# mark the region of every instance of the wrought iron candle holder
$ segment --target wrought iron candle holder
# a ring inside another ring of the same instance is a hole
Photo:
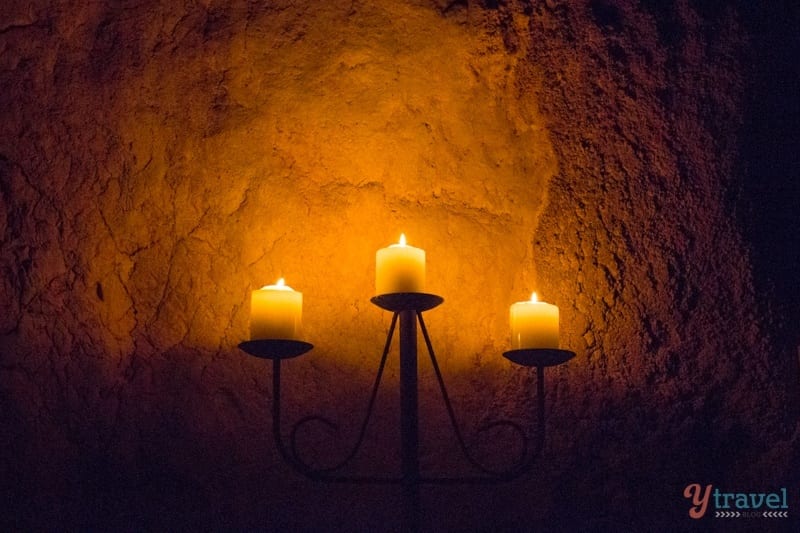
[[[281,426],[281,361],[302,355],[314,348],[311,343],[293,340],[252,340],[239,344],[239,348],[252,356],[273,360],[273,434],[276,446],[283,459],[297,472],[315,481],[335,483],[400,485],[402,489],[404,530],[418,531],[420,523],[420,486],[426,484],[490,484],[510,481],[527,473],[542,452],[545,431],[544,416],[544,368],[562,364],[574,357],[574,352],[556,349],[521,349],[504,352],[504,357],[519,365],[537,368],[537,428],[535,445],[531,447],[527,433],[518,423],[506,420],[494,421],[480,428],[479,432],[503,426],[510,428],[518,435],[522,443],[520,455],[508,469],[493,469],[482,464],[470,453],[456,419],[422,314],[442,304],[444,300],[438,295],[422,293],[393,293],[372,297],[371,302],[377,306],[393,313],[391,322],[364,418],[355,443],[346,456],[335,465],[323,468],[314,468],[301,458],[297,445],[298,429],[310,422],[320,422],[331,428],[336,428],[334,423],[322,417],[314,415],[301,418],[291,429],[288,448],[284,441]],[[400,415],[401,461],[399,475],[345,475],[340,472],[357,454],[362,444],[372,412],[398,320],[400,332]],[[475,474],[463,476],[439,477],[425,475],[420,471],[419,455],[418,378],[417,323],[421,331],[456,439],[466,460],[476,470]]]

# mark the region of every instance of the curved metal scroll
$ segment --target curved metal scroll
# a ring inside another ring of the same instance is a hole
[[[466,460],[483,475],[451,477],[418,477],[418,483],[431,484],[490,484],[510,481],[528,472],[542,452],[545,437],[544,380],[544,367],[537,366],[537,430],[535,444],[531,450],[530,440],[521,425],[507,420],[493,421],[479,428],[477,435],[498,427],[509,427],[520,439],[522,451],[518,459],[507,469],[495,470],[479,462],[470,452],[457,421],[432,345],[421,311],[416,313],[451,424],[460,448]],[[283,459],[293,468],[304,476],[316,481],[341,483],[403,484],[403,477],[377,476],[347,476],[333,474],[349,463],[357,454],[362,444],[373,409],[399,315],[396,311],[393,316],[365,415],[355,443],[348,454],[332,467],[314,468],[300,457],[297,440],[299,429],[312,422],[319,422],[331,430],[337,431],[338,425],[319,415],[306,416],[294,424],[290,433],[290,446],[288,450],[282,439],[281,424],[280,359],[273,359],[273,434],[276,446]]]
[[[300,428],[310,422],[319,422],[335,432],[339,427],[333,422],[319,415],[306,416],[294,424],[290,434],[290,450],[286,449],[281,436],[280,411],[280,359],[275,359],[273,365],[273,434],[277,448],[284,460],[300,473],[314,480],[321,481],[349,483],[387,483],[392,484],[401,482],[400,477],[360,476],[339,476],[330,474],[344,467],[355,457],[362,444],[372,412],[390,348],[393,335],[396,326],[398,315],[394,313],[389,330],[381,359],[364,418],[356,441],[349,454],[333,466],[321,468],[314,468],[300,458],[297,445],[297,435]]]
[[[545,433],[544,414],[544,367],[537,367],[537,396],[538,414],[537,418],[538,426],[536,443],[532,453],[528,454],[529,446],[529,440],[523,428],[517,423],[507,420],[498,420],[489,423],[478,429],[478,434],[500,426],[506,426],[512,429],[518,436],[522,444],[522,452],[517,460],[510,468],[502,470],[492,469],[482,464],[472,456],[465,442],[448,395],[442,375],[421,313],[417,311],[417,317],[437,379],[449,418],[455,435],[464,456],[471,465],[486,475],[482,476],[451,477],[441,478],[421,478],[420,482],[435,484],[488,484],[513,480],[529,471],[543,450]]]

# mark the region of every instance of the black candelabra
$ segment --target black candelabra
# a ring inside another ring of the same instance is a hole
[[[316,421],[333,428],[335,424],[317,415],[304,417],[294,425],[289,435],[289,446],[284,442],[281,426],[281,360],[300,356],[313,348],[312,344],[296,340],[273,339],[245,341],[238,346],[252,356],[273,360],[273,399],[272,403],[273,433],[276,446],[281,456],[294,470],[315,481],[335,483],[399,485],[402,489],[404,530],[417,531],[420,525],[420,486],[426,484],[490,484],[510,481],[523,475],[530,470],[543,448],[545,430],[544,387],[544,368],[561,364],[576,356],[574,352],[557,349],[518,349],[505,352],[503,356],[517,364],[537,369],[537,428],[535,445],[531,446],[527,432],[517,423],[505,420],[494,421],[482,427],[481,431],[504,426],[514,431],[523,443],[519,458],[506,469],[495,469],[483,465],[470,453],[456,419],[422,314],[443,303],[443,298],[437,295],[422,293],[395,293],[376,296],[371,299],[372,303],[393,313],[391,322],[364,418],[355,443],[346,456],[334,466],[316,469],[300,457],[297,444],[298,430],[307,423]],[[400,412],[401,466],[399,475],[347,475],[340,472],[356,456],[362,444],[371,415],[398,320],[400,332]],[[464,456],[476,471],[473,475],[446,477],[427,476],[420,471],[419,453],[418,375],[417,323],[421,331],[456,439]]]

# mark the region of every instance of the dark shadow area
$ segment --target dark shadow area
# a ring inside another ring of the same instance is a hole
[[[775,326],[781,343],[792,353],[800,341],[800,285],[797,281],[800,259],[800,4],[793,2],[740,2],[742,20],[751,38],[751,55],[748,59],[750,79],[745,107],[740,152],[742,160],[743,181],[737,207],[739,221],[752,250],[757,286],[761,295],[772,295],[775,303],[774,314],[778,322]]]

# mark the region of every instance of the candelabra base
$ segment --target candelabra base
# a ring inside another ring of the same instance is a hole
[[[566,362],[575,357],[575,353],[571,351],[558,349],[518,349],[504,352],[503,356],[513,362],[520,365],[531,367],[543,367],[556,366]]]

